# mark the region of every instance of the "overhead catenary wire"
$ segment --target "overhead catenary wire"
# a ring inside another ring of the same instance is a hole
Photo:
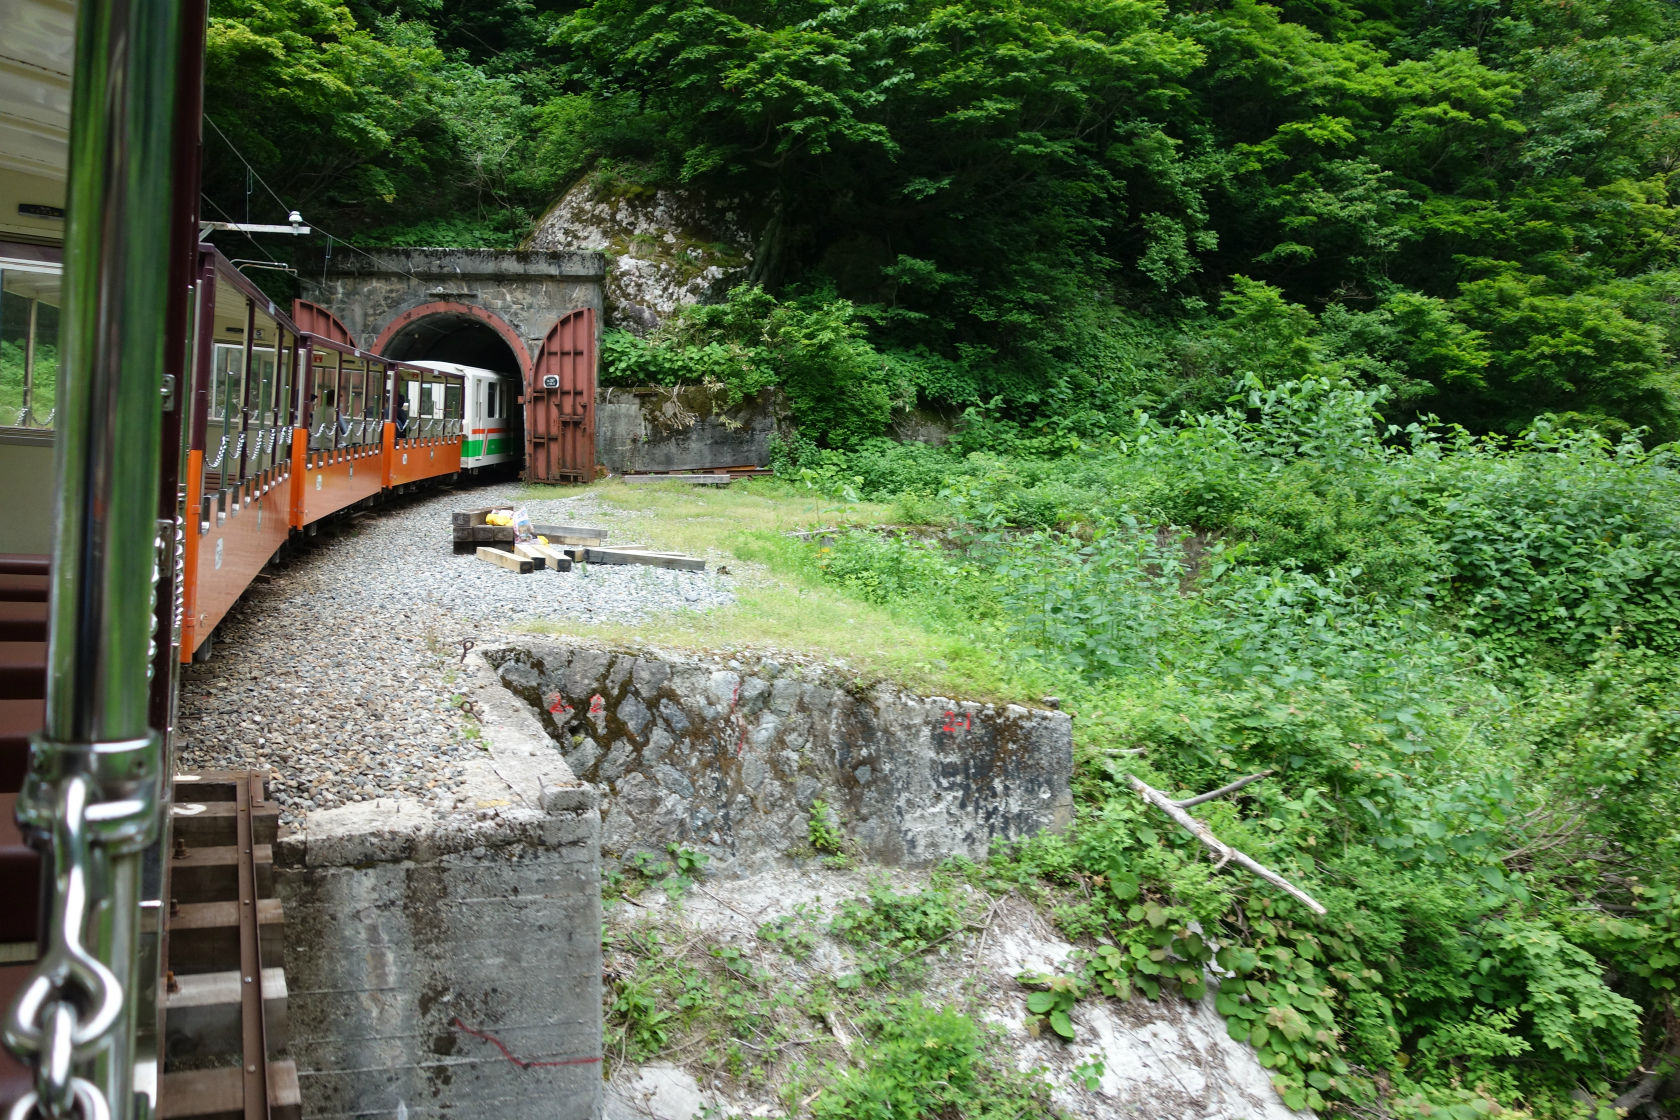
[[[206,114],[203,119],[216,133],[246,169],[248,184],[254,178],[284,211],[290,212],[295,208],[286,202],[261,176],[210,116]],[[387,267],[387,262],[381,261],[344,238],[336,237],[313,220],[309,223],[316,230],[328,238],[328,258],[334,241],[346,246],[381,267]],[[403,267],[395,270],[419,283],[422,279]],[[250,191],[248,185],[247,192],[247,209]],[[218,210],[225,214],[225,210],[218,206]]]

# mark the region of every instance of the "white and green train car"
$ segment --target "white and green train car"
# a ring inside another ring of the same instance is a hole
[[[461,470],[472,475],[506,463],[517,469],[523,460],[522,413],[520,408],[521,380],[519,375],[445,362],[421,360],[410,364],[462,375],[465,387]],[[410,415],[420,415],[422,402],[417,398],[410,402]],[[410,385],[411,394],[419,394],[422,386]]]

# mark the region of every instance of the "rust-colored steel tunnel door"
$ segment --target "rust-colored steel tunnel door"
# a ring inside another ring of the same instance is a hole
[[[293,320],[299,330],[355,347],[355,341],[347,327],[327,308],[309,301],[293,299]]]
[[[595,402],[597,353],[594,309],[584,308],[565,315],[548,334],[534,366],[526,397],[526,477],[529,481],[586,483],[593,479],[595,467]]]

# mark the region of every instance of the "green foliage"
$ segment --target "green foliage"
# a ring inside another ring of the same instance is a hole
[[[837,854],[843,850],[843,837],[832,815],[832,810],[823,800],[814,800],[810,808],[807,829],[809,843],[812,849],[820,853]]]
[[[1051,1030],[1068,1035],[1076,1000],[1214,996],[1233,1036],[1252,1045],[1292,1108],[1385,1107],[1405,1115],[1481,1113],[1469,1097],[1550,1117],[1575,1115],[1574,1091],[1608,1100],[1666,1038],[1680,969],[1680,831],[1680,704],[1674,635],[1680,600],[1669,556],[1680,485],[1669,451],[1544,419],[1514,439],[1419,424],[1401,432],[1379,415],[1388,393],[1316,376],[1277,384],[1246,378],[1225,409],[1167,423],[1145,413],[1099,450],[1054,462],[941,453],[948,472],[932,503],[945,528],[917,533],[844,532],[811,546],[814,570],[847,593],[997,642],[1078,711],[1081,811],[1074,831],[1003,849],[977,874],[989,888],[1036,891],[1080,949],[1030,999]],[[1129,790],[1129,772],[1182,798],[1264,770],[1272,776],[1193,810],[1217,835],[1308,890],[1331,911],[1322,921],[1247,873],[1213,869],[1200,844]],[[876,452],[818,455],[820,468],[841,477]],[[879,500],[890,485],[855,473]]]
[[[1042,1017],[1059,1036],[1070,1041],[1076,1035],[1069,1017],[1083,991],[1076,977],[1025,973],[1019,979],[1024,985],[1042,985],[1043,990],[1033,992],[1027,999],[1027,1008],[1030,1013]]]
[[[1384,412],[1403,424],[1426,410],[1478,432],[1517,433],[1548,411],[1612,434],[1646,426],[1663,439],[1679,434],[1672,302],[1678,245],[1673,160],[1680,86],[1674,12],[1664,5],[1608,0],[1443,11],[1426,4],[1225,2],[1196,10],[1144,0],[966,0],[962,3],[720,5],[701,0],[600,0],[559,10],[502,0],[443,6],[431,0],[216,0],[206,70],[211,118],[285,201],[268,198],[213,130],[207,137],[207,196],[232,217],[277,218],[291,205],[361,243],[513,246],[560,191],[580,182],[639,190],[677,186],[729,200],[753,238],[741,298],[648,345],[621,337],[608,348],[616,375],[785,387],[809,440],[847,448],[883,431],[892,408],[919,404],[967,414],[958,450],[1065,456],[1093,437],[1121,434],[1132,410],[1205,412],[1233,376],[1345,378],[1391,389]],[[267,251],[295,254],[295,240],[272,238]]]
[[[28,330],[28,302],[9,292],[0,295],[0,425],[14,425],[19,422],[23,404]],[[30,409],[35,424],[45,424],[53,416],[56,403],[58,363],[58,308],[38,302],[33,377],[31,384]]]
[[[891,1004],[868,1020],[873,1036],[858,1068],[844,1070],[812,1103],[812,1115],[820,1120],[904,1120],[949,1115],[1005,1120],[1053,1115],[1046,1087],[1014,1071],[1012,1062],[987,1060],[988,1040],[973,1020],[953,1010],[934,1010],[913,999]]]
[[[885,881],[874,882],[864,898],[844,900],[830,923],[829,931],[844,941],[868,949],[871,954],[890,954],[884,960],[872,955],[859,959],[864,979],[885,980],[901,969],[914,970],[914,957],[953,934],[961,924],[961,911],[951,893],[937,887],[909,894],[896,893]]]
[[[895,388],[892,368],[868,342],[852,303],[824,294],[781,302],[758,286],[735,287],[722,304],[690,306],[671,318],[651,341],[622,332],[609,332],[603,345],[606,383],[627,385],[714,382],[727,387],[730,406],[766,387],[779,386],[787,393],[799,428],[830,447],[850,447],[883,431],[889,419]]]
[[[681,898],[703,876],[709,857],[706,853],[671,843],[666,847],[670,860],[662,860],[648,851],[634,851],[621,870],[607,872],[603,877],[603,898],[609,900],[620,897],[634,898],[650,885],[657,884],[673,899]]]
[[[758,937],[776,946],[783,952],[797,960],[806,960],[817,946],[818,920],[804,903],[796,904],[791,914],[781,916],[760,926],[757,932]]]

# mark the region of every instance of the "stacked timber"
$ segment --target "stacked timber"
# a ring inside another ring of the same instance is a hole
[[[482,510],[455,511],[451,516],[456,552],[474,551],[481,561],[521,575],[548,570],[563,572],[572,570],[574,564],[640,565],[690,571],[706,571],[706,561],[700,557],[633,546],[607,547],[607,530],[593,526],[533,523],[530,528],[535,539],[518,540],[516,527],[491,524],[486,519],[499,507],[487,507]]]
[[[456,553],[468,552],[483,544],[500,544],[511,545],[516,538],[516,531],[513,525],[498,525],[489,523],[488,519],[499,507],[484,507],[479,509],[452,511],[452,535]]]

